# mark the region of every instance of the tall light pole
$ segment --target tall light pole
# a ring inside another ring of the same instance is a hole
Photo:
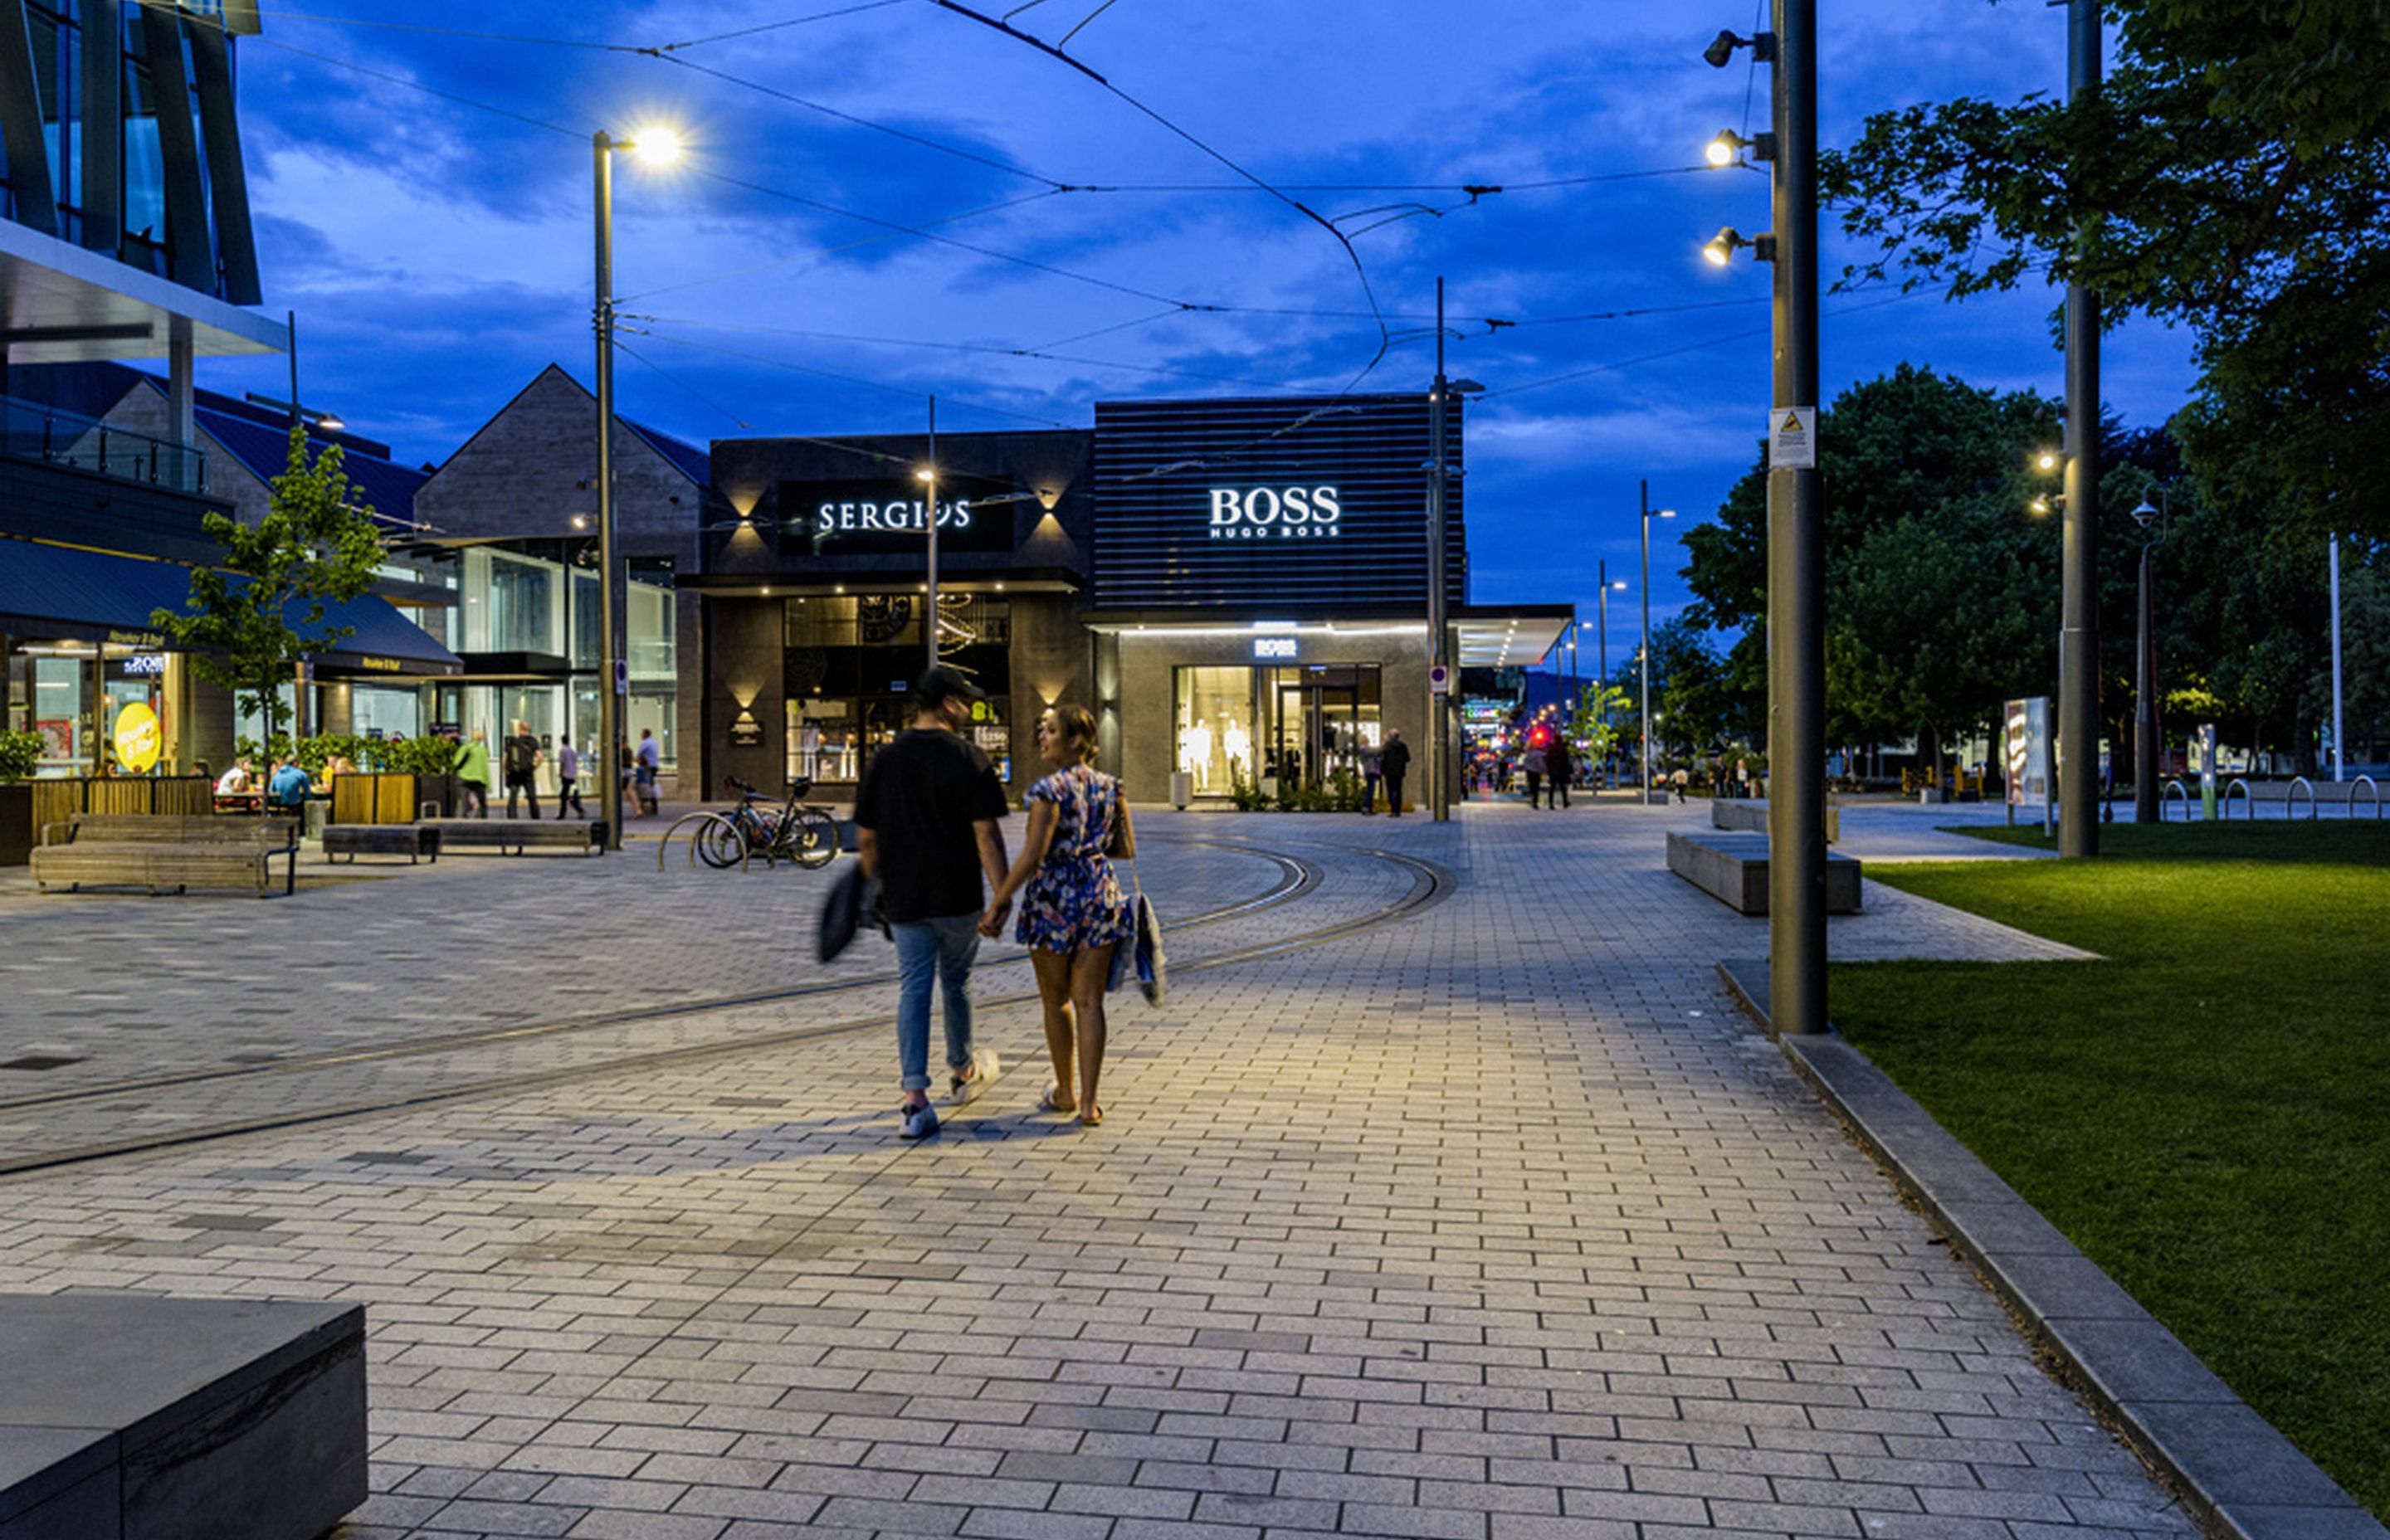
[[[2067,289],[2065,317],[2066,423],[2069,454],[2064,473],[2059,747],[2060,855],[2087,858],[2099,853],[2097,522],[2100,462],[2100,302],[2090,290],[2076,282]],[[2070,101],[2079,103],[2098,92],[2101,82],[2101,17],[2098,0],[2069,0],[2068,37]],[[2088,221],[2078,230],[2078,248],[2088,242],[2092,231]]]
[[[1449,821],[1454,778],[1449,692],[1452,681],[1447,597],[1446,543],[1449,477],[1447,446],[1447,402],[1452,393],[1472,393],[1484,388],[1471,379],[1447,379],[1445,361],[1444,278],[1437,278],[1436,371],[1430,397],[1431,459],[1428,463],[1428,594],[1429,660],[1432,667],[1444,670],[1447,694],[1429,693],[1429,764],[1426,786],[1433,821]]]
[[[1606,727],[1607,711],[1606,693],[1609,676],[1607,665],[1608,610],[1610,593],[1614,589],[1623,591],[1626,585],[1624,580],[1608,580],[1605,560],[1598,561],[1600,628],[1598,639],[1599,671],[1597,684],[1601,695],[1598,719]],[[1614,787],[1615,757],[1605,744],[1605,769],[1613,777],[1611,784]]]
[[[2331,600],[2332,698],[2332,736],[2333,759],[2332,778],[2335,783],[2345,780],[2345,763],[2343,738],[2343,665],[2340,585],[2339,539],[2336,533],[2331,538],[2329,557]]]
[[[940,657],[939,586],[938,569],[938,482],[936,458],[935,397],[930,396],[928,409],[928,465],[916,474],[925,486],[927,542],[927,565],[925,628],[928,634],[926,668],[937,668]]]
[[[1771,133],[1752,145],[1722,135],[1711,162],[1730,165],[1744,147],[1771,162],[1772,233],[1747,240],[1732,229],[1721,230],[1703,250],[1709,261],[1723,267],[1741,247],[1773,263],[1773,372],[1769,425],[1767,625],[1769,684],[1768,754],[1770,1024],[1777,1033],[1814,1033],[1827,1031],[1824,805],[1824,657],[1820,498],[1816,458],[1818,370],[1816,150],[1816,0],[1772,0],[1772,31],[1748,40],[1722,32],[1704,52],[1704,60],[1723,70],[1740,46],[1750,45],[1756,60],[1772,64]]]
[[[2145,499],[2132,510],[2132,517],[2146,531],[2154,523],[2156,532],[2142,543],[2138,567],[2135,742],[2135,823],[2156,823],[2161,810],[2158,772],[2159,731],[2155,674],[2153,589],[2153,553],[2165,533],[2171,493],[2163,487],[2157,489],[2160,504],[2154,507]]]
[[[616,140],[601,130],[593,135],[595,190],[595,290],[598,528],[601,613],[600,750],[607,849],[623,848],[623,779],[620,762],[625,745],[623,715],[628,691],[623,588],[616,544],[616,519],[610,441],[613,419],[613,365],[614,302],[611,293],[611,155],[617,149],[630,149],[650,163],[667,163],[678,155],[677,136],[658,127],[643,131],[635,138]]]
[[[1650,505],[1648,479],[1639,482],[1641,552],[1641,634],[1639,708],[1641,716],[1640,780],[1638,798],[1646,802],[1651,786],[1651,759],[1650,558],[1651,520],[1675,518],[1675,509],[1652,509]]]

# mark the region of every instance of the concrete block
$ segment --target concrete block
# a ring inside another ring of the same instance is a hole
[[[1764,834],[1728,832],[1689,834],[1671,831],[1666,839],[1669,868],[1744,916],[1765,916],[1768,911],[1768,838]],[[1827,913],[1856,914],[1860,908],[1861,866],[1855,858],[1830,853],[1827,864]]]
[[[27,1535],[107,1535],[127,1540],[192,1540],[235,1534],[251,1540],[315,1540],[366,1498],[365,1315],[359,1306],[254,1301],[202,1301],[113,1293],[0,1298],[0,1535],[15,1536],[12,1515],[57,1509],[59,1526],[26,1529]],[[95,1501],[107,1517],[81,1517]]]

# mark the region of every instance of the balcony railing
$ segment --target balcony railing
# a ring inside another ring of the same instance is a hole
[[[207,489],[206,451],[136,432],[98,419],[37,403],[0,395],[0,453],[10,458],[70,467],[122,480],[184,493],[203,494]]]

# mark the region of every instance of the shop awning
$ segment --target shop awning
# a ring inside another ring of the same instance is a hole
[[[0,539],[0,629],[15,635],[110,643],[161,649],[166,640],[151,621],[154,610],[186,609],[192,570],[185,564],[17,539]],[[455,654],[380,597],[369,595],[326,608],[328,620],[352,628],[352,635],[315,661],[336,670],[412,675],[454,674],[460,664]]]
[[[1573,605],[1548,606],[1465,606],[1453,617],[1458,661],[1463,667],[1533,667],[1544,661],[1575,618]]]

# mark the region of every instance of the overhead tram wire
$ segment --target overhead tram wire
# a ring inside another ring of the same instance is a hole
[[[985,25],[1045,53],[1079,71],[1127,106],[1242,178],[1265,189],[1327,232],[1345,252],[1372,312],[1379,313],[1380,346],[1370,360],[1345,389],[1353,389],[1378,366],[1393,343],[1368,271],[1350,237],[1333,223],[1298,199],[1285,193],[1154,109],[1063,51],[960,4],[960,0],[932,0],[932,4]]]
[[[909,0],[864,0],[856,4],[715,34],[657,45],[640,45],[520,33],[498,32],[376,18],[336,16],[272,7],[257,7],[261,19],[402,32],[469,40],[603,52],[651,54],[666,53],[906,4]],[[193,12],[194,20],[222,26],[221,19]]]
[[[924,401],[933,392],[916,388],[893,385],[881,381],[750,353],[645,327],[631,327],[633,333],[676,345],[764,366]],[[942,391],[933,393],[942,404],[949,402],[985,414],[1048,428],[1070,430],[1073,425],[1053,418],[1042,417]],[[832,439],[801,439],[807,443],[834,443]]]

